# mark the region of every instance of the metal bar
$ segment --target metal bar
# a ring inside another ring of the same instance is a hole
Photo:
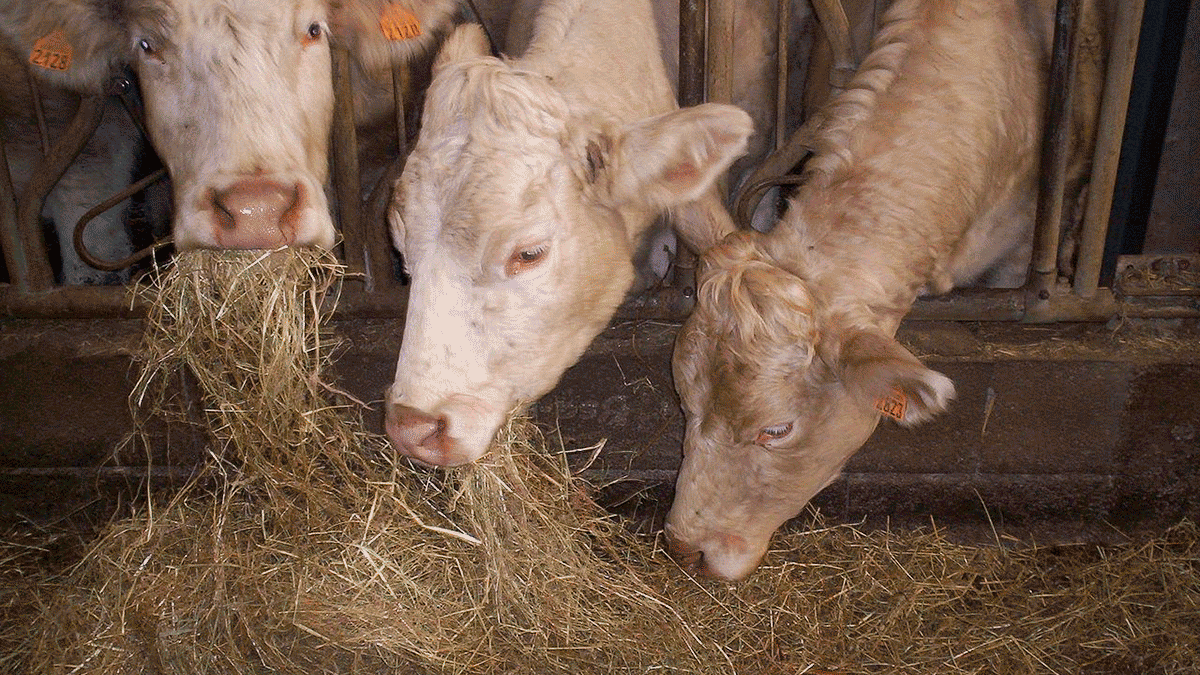
[[[40,222],[40,216],[45,199],[98,127],[104,112],[105,98],[101,95],[82,97],[75,116],[49,153],[35,168],[29,181],[23,189],[17,207],[17,225],[25,263],[9,270],[10,278],[23,290],[40,291],[52,288],[53,276],[46,253],[47,246]]]
[[[705,65],[705,46],[707,30],[705,19],[708,0],[680,0],[679,43],[678,101],[681,106],[692,106],[704,101]]]
[[[6,268],[11,276],[14,269],[26,268],[25,252],[19,230],[16,209],[16,199],[6,154],[5,144],[0,136],[0,246],[3,250]]]
[[[132,296],[127,286],[79,286],[57,287],[41,293],[26,293],[10,285],[0,285],[0,316],[28,318],[135,318],[144,316],[147,309],[143,300]],[[1059,293],[1046,302],[1046,309],[1037,317],[1040,322],[1077,321],[1103,322],[1118,316],[1132,318],[1200,318],[1200,296],[1141,296],[1119,297],[1107,289],[1099,289],[1093,298],[1082,298],[1071,293]],[[1023,306],[1025,298],[1022,289],[961,289],[943,296],[919,299],[905,318],[911,320],[1005,321],[1028,320]],[[404,320],[409,287],[399,286],[392,290],[368,292],[356,284],[343,289],[334,313],[336,319],[375,318]],[[694,303],[694,294],[686,287],[670,287],[659,293],[632,299],[618,309],[616,320],[651,319],[678,321],[686,319]]]
[[[737,4],[736,0],[708,0],[708,20],[706,66],[706,100],[710,102],[728,103],[732,102],[732,79],[733,75],[732,60],[734,45],[734,11]]]
[[[24,292],[10,285],[0,284],[0,316],[26,318],[100,318],[119,319],[138,318],[146,315],[147,307],[143,297],[134,296],[130,286],[63,286],[36,293]],[[357,284],[343,288],[333,315],[339,318],[376,318],[403,319],[406,312],[408,289],[402,286],[386,291],[367,291]]]
[[[342,235],[345,262],[352,272],[366,272],[367,243],[360,215],[362,206],[350,57],[344,47],[336,46],[332,49],[332,65],[335,100],[333,120],[331,157],[332,161],[332,179],[337,200],[338,218]]]
[[[1054,293],[1058,276],[1057,259],[1063,209],[1065,176],[1070,137],[1069,126],[1071,111],[1070,99],[1077,55],[1076,27],[1081,0],[1059,0],[1055,16],[1054,43],[1048,84],[1039,175],[1039,187],[1032,262],[1026,285],[1028,296],[1026,304],[1027,320],[1040,321],[1039,313]]]
[[[857,62],[853,40],[850,33],[849,22],[840,0],[813,0],[812,4],[813,10],[823,28],[829,43],[831,54],[830,85],[839,90],[844,89],[855,73]]]
[[[790,54],[789,47],[791,17],[791,0],[777,0],[777,28],[776,32],[777,42],[776,75],[775,128],[774,146],[776,150],[780,149],[785,145],[787,138],[789,71]]]
[[[99,259],[87,249],[84,237],[86,227],[93,219],[153,184],[167,177],[167,169],[161,168],[98,204],[83,214],[74,228],[73,245],[81,260],[93,268],[105,271],[115,271],[127,268],[136,262],[153,254],[155,250],[172,243],[173,239],[169,236],[146,247],[124,258],[114,261]]]
[[[704,101],[705,89],[705,48],[707,32],[706,17],[708,0],[679,0],[678,87],[678,102],[683,107],[698,105]],[[678,238],[675,258],[670,273],[670,287],[674,289],[693,288],[695,283],[695,270],[697,263],[697,252],[692,251]]]
[[[35,118],[39,133],[40,146],[43,157],[49,154],[50,150],[50,145],[48,127],[45,117],[43,103],[37,81],[33,74],[27,69],[26,74]]]
[[[1117,4],[1115,23],[1105,83],[1097,125],[1097,135],[1086,209],[1081,229],[1080,242],[1073,283],[1073,292],[1082,297],[1092,297],[1097,291],[1114,192],[1138,46],[1140,29],[1145,5],[1144,0],[1124,0]]]

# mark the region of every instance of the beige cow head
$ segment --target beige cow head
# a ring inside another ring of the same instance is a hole
[[[806,281],[779,267],[758,243],[763,235],[739,231],[705,256],[696,309],[679,333],[673,359],[674,377],[686,418],[684,456],[677,480],[675,499],[665,525],[672,552],[688,567],[722,579],[742,579],[756,568],[774,532],[838,475],[846,461],[864,444],[881,417],[880,408],[903,400],[902,424],[916,424],[943,410],[955,392],[950,379],[923,366],[912,354],[879,328],[860,328],[817,302]]]
[[[513,408],[546,393],[608,322],[633,281],[632,250],[656,213],[698,198],[744,149],[751,128],[746,114],[730,106],[704,105],[619,124],[571,104],[546,76],[514,67],[510,62],[487,57],[481,34],[475,27],[460,27],[444,45],[427,97],[421,137],[408,160],[390,214],[394,240],[413,279],[395,381],[389,393],[386,428],[396,447],[420,461],[440,465],[471,463],[486,452],[497,429]]]

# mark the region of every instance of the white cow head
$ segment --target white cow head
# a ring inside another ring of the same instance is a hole
[[[477,27],[460,27],[443,46],[427,96],[421,137],[408,160],[390,215],[393,237],[412,278],[404,335],[386,417],[387,432],[398,449],[425,463],[457,466],[484,455],[499,425],[516,406],[548,392],[613,315],[634,278],[631,260],[636,243],[657,212],[698,198],[743,150],[751,128],[746,114],[729,106],[706,105],[621,124],[572,105],[544,75],[517,69],[511,63],[488,57]]]
[[[431,42],[433,29],[448,21],[458,4],[453,0],[59,0],[14,0],[0,17],[31,50],[50,34],[74,56],[69,66],[48,79],[81,90],[98,90],[114,65],[128,62],[138,73],[151,140],[171,174],[175,191],[174,237],[177,248],[270,248],[282,245],[333,246],[335,233],[325,194],[333,103],[330,40],[342,39],[372,68],[389,59],[403,60]]]
[[[678,335],[673,359],[674,377],[686,418],[684,457],[676,483],[676,495],[665,526],[670,549],[685,566],[722,579],[742,579],[756,568],[774,531],[838,476],[845,462],[862,446],[880,420],[881,406],[899,415],[901,425],[922,422],[944,409],[955,390],[949,378],[926,368],[883,329],[854,323],[830,310],[807,281],[779,267],[761,247],[757,233],[739,231],[705,255],[697,306]]]

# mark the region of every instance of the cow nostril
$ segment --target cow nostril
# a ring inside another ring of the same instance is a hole
[[[668,552],[680,567],[690,573],[694,573],[702,569],[704,553],[701,548],[676,538],[668,529],[666,532]]]

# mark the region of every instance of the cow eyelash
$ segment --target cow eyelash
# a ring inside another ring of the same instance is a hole
[[[512,277],[539,265],[544,260],[549,247],[543,244],[526,248],[518,248],[513,251],[505,265],[505,276]]]
[[[784,424],[762,428],[759,432],[757,437],[755,443],[759,445],[765,445],[773,441],[776,441],[790,435],[794,425],[790,422]]]

